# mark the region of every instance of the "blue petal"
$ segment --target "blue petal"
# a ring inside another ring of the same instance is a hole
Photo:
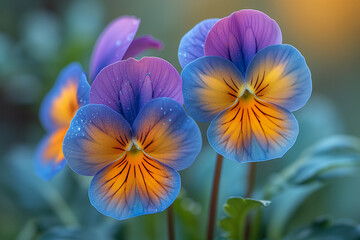
[[[61,71],[53,87],[45,97],[40,108],[39,118],[43,126],[46,130],[54,130],[63,127],[67,127],[70,123],[71,119],[75,113],[78,107],[81,107],[89,102],[89,95],[90,87],[87,81],[80,64],[76,63],[71,63]],[[75,104],[67,104],[73,102],[74,100]]]
[[[202,57],[192,62],[185,67],[181,74],[183,81],[183,93],[185,106],[190,115],[196,120],[206,122],[210,121],[221,112],[233,104],[244,89],[244,80],[242,75],[233,63],[223,58],[215,56],[205,56],[207,57]]]
[[[39,143],[35,152],[35,171],[37,175],[45,180],[49,180],[59,172],[63,169],[66,164],[62,151],[62,143],[67,129],[66,128],[60,129],[51,133],[46,135]]]
[[[76,115],[72,121],[63,143],[63,150],[65,158],[72,169],[79,174],[86,175],[93,175],[107,165],[113,162],[121,157],[129,146],[131,142],[131,131],[130,126],[126,120],[121,115],[104,105],[99,105],[89,104],[79,109]]]
[[[195,60],[200,57],[204,56],[204,46],[206,38],[210,30],[219,19],[206,19],[199,23],[188,32],[184,35],[180,42],[178,53],[178,56],[181,67],[183,68],[189,63]]]
[[[239,99],[235,104],[218,115],[211,123],[207,132],[209,143],[214,149],[218,153],[229,159],[241,162],[255,162],[268,160],[282,157],[291,147],[295,142],[299,131],[297,122],[292,113],[276,105],[260,100],[253,96],[249,95]]]
[[[263,49],[256,54],[250,64],[246,74],[246,80],[248,85],[250,85],[249,89],[261,99],[268,102],[276,104],[285,108],[290,111],[294,111],[302,107],[308,100],[311,94],[312,86],[311,74],[304,58],[297,49],[289,45],[273,45]]]
[[[176,198],[179,192],[181,184],[179,174],[174,170],[139,151],[135,154],[128,152],[121,158],[115,162],[107,166],[96,174],[90,185],[89,192],[90,201],[95,208],[104,215],[112,217],[116,219],[121,220],[142,215],[160,212],[164,210],[171,205]]]
[[[137,117],[133,125],[134,139],[140,149],[142,149],[146,154],[176,170],[181,170],[190,166],[200,152],[202,143],[201,133],[196,123],[186,113],[182,106],[175,100],[168,98],[158,98],[152,100],[145,105]]]

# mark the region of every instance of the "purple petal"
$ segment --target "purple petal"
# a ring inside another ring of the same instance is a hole
[[[169,63],[163,59],[152,57],[145,57],[140,60],[136,60],[132,58],[114,63],[106,67],[100,72],[91,86],[90,95],[90,103],[97,104],[104,104],[123,115],[128,122],[132,124],[141,108],[149,101],[154,98],[163,97],[169,97],[183,105],[181,77],[175,68]]]
[[[247,68],[250,62],[257,52],[263,48],[275,44],[282,44],[282,38],[281,31],[277,23],[267,15],[259,11],[253,10],[240,10],[242,11],[235,12],[229,16],[222,19],[217,22],[210,31],[205,42],[205,55],[209,57],[213,55],[223,57],[233,62],[244,76]]]
[[[161,41],[152,37],[153,36],[147,35],[146,36],[142,36],[137,38],[133,40],[122,59],[126,59],[131,57],[135,57],[139,55],[149,48],[160,50],[163,48],[163,45]]]
[[[178,56],[181,67],[183,68],[189,63],[195,60],[200,57],[204,56],[204,46],[206,38],[210,30],[219,19],[207,19],[197,24],[197,25],[184,35],[179,44]]]
[[[98,73],[102,70],[101,69],[117,61],[121,60],[131,44],[138,29],[141,20],[131,16],[123,16],[111,22],[101,34],[97,41],[92,54],[90,65],[90,71],[91,81],[93,81]]]

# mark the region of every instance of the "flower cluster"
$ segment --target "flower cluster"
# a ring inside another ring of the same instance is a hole
[[[291,112],[301,108],[310,97],[312,88],[310,71],[302,55],[293,46],[282,44],[282,37],[280,29],[276,22],[263,13],[253,10],[242,10],[222,19],[209,19],[198,24],[183,37],[180,43],[178,55],[181,66],[184,68],[182,72],[184,103],[190,115],[196,120],[206,122],[211,121],[207,134],[210,145],[220,154],[227,158],[241,162],[251,162],[262,161],[280,157],[294,144],[298,134],[298,123]]]
[[[121,17],[110,24],[100,36],[94,48],[90,64],[90,86],[79,64],[72,63],[62,71],[54,87],[46,97],[40,111],[40,118],[44,127],[49,133],[39,145],[36,156],[36,169],[40,176],[48,180],[62,169],[67,162],[72,170],[81,175],[94,176],[89,188],[89,198],[94,207],[103,214],[120,220],[162,211],[172,204],[180,189],[180,178],[178,171],[190,166],[201,150],[201,133],[194,120],[190,118],[182,107],[184,103],[189,114],[199,121],[210,122],[207,134],[210,145],[222,156],[240,162],[255,162],[281,157],[294,143],[298,134],[298,124],[292,112],[302,107],[311,95],[311,74],[302,55],[293,46],[282,44],[281,30],[276,22],[261,12],[252,10],[242,10],[222,19],[208,19],[198,24],[181,39],[178,53],[180,64],[183,68],[181,76],[171,64],[161,58],[145,57],[140,60],[131,59],[149,47],[160,49],[162,44],[148,35],[134,39],[140,21],[133,17]]]

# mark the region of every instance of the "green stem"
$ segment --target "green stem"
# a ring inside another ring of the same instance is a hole
[[[252,195],[254,190],[256,173],[256,166],[255,162],[251,162],[249,166],[249,168],[247,180],[247,185],[245,197],[247,198],[251,198]],[[250,239],[251,225],[251,216],[247,216],[245,232],[245,239]]]
[[[255,162],[251,162],[249,166],[249,169],[247,181],[247,185],[245,197],[248,198],[250,198],[252,196],[255,184],[256,169],[256,165]]]
[[[167,210],[168,227],[168,239],[171,240],[175,240],[175,236],[174,223],[174,214],[173,207],[171,204]]]
[[[217,202],[219,186],[221,171],[222,166],[223,158],[224,157],[217,153],[217,157],[215,170],[213,183],[211,196],[210,203],[209,215],[208,224],[207,240],[212,240],[214,237],[215,227],[215,223],[217,206]]]

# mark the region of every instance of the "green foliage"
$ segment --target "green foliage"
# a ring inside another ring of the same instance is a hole
[[[273,203],[271,210],[271,220],[268,224],[268,235],[269,239],[278,239],[282,237],[293,216],[299,207],[309,196],[322,187],[331,180],[348,176],[353,173],[360,165],[360,142],[357,138],[346,136],[336,136],[325,140],[305,151],[300,158],[291,165],[275,176],[265,188],[264,199],[271,199]]]
[[[235,197],[237,198],[229,198],[224,206],[224,211],[229,216],[219,221],[219,226],[224,232],[227,239],[243,239],[245,233],[246,221],[249,211],[257,209],[261,207],[268,207],[271,203],[268,201],[264,201],[245,198]]]
[[[285,237],[283,240],[304,240],[302,239],[311,240],[327,240],[331,239],[342,240],[360,240],[360,226],[352,222],[346,221],[348,222],[342,221],[333,222],[328,218],[322,218],[315,221],[309,225],[296,230]]]

